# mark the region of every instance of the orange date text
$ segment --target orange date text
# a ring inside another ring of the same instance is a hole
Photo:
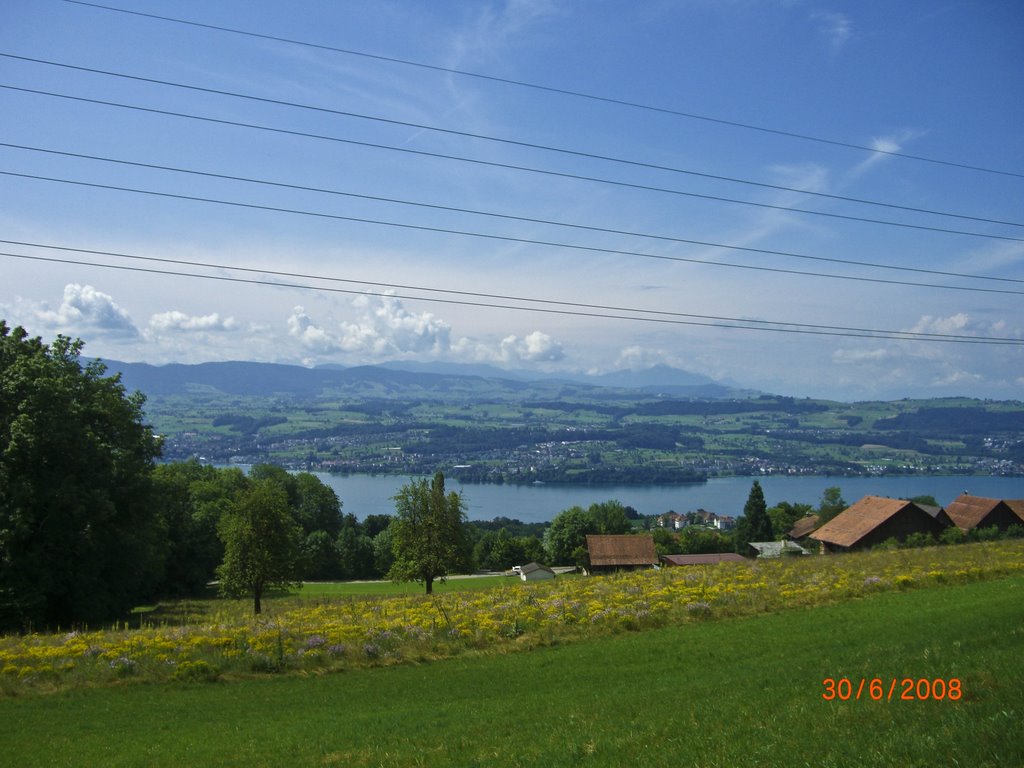
[[[827,678],[822,681],[823,689],[822,698],[827,701],[869,700],[874,701],[959,701],[963,695],[962,681],[958,678],[853,678]]]

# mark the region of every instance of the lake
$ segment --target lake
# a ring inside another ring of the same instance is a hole
[[[615,499],[645,515],[666,513],[671,510],[682,513],[702,508],[720,515],[740,516],[754,479],[759,479],[769,507],[782,501],[818,505],[825,488],[839,486],[844,499],[850,504],[867,495],[907,498],[920,495],[933,495],[940,504],[947,505],[965,491],[974,495],[995,498],[1024,498],[1024,478],[976,476],[836,477],[808,476],[765,476],[760,478],[744,477],[713,478],[702,484],[674,486],[597,486],[460,484],[452,480],[446,480],[446,489],[463,492],[470,520],[488,520],[498,517],[516,518],[525,522],[547,522],[563,510],[576,505],[586,507],[593,503]],[[401,476],[367,475],[339,475],[313,473],[334,489],[343,503],[343,511],[363,520],[368,514],[394,514],[394,504],[391,498],[410,478]]]

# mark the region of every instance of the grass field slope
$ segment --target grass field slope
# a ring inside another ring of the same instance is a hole
[[[1024,765],[1024,739],[1020,738],[1024,610],[1024,549],[1018,541],[766,564],[575,580],[526,587],[517,593],[536,602],[578,603],[556,621],[521,613],[519,632],[476,633],[469,622],[488,593],[494,603],[513,603],[512,587],[447,593],[433,643],[388,644],[377,627],[378,648],[368,655],[365,647],[313,665],[303,657],[325,655],[331,615],[376,607],[379,620],[409,622],[427,598],[282,598],[275,608],[281,667],[259,672],[258,665],[217,667],[215,654],[191,657],[210,666],[210,674],[157,676],[143,652],[150,635],[169,628],[112,632],[109,638],[137,638],[135,670],[106,677],[87,669],[45,673],[5,672],[5,696],[0,699],[0,734],[5,762],[14,765],[456,765],[849,766]],[[6,638],[2,649],[7,667],[28,666],[29,648],[58,648],[63,637]],[[302,633],[295,617],[313,610],[322,612],[324,644],[314,643],[300,656],[291,639]],[[232,606],[221,604],[176,630],[231,625]],[[662,610],[655,604],[683,589],[703,589],[703,598]],[[647,601],[647,615],[630,617],[613,607],[631,602]],[[101,651],[79,666],[127,666]],[[602,601],[613,608],[603,620],[585,618]],[[51,651],[51,666],[68,663]]]

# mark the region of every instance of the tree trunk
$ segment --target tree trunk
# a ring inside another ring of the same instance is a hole
[[[428,576],[425,580],[426,594],[430,595],[432,592],[433,578]]]
[[[254,589],[254,614],[257,615],[261,614],[261,594],[262,590],[259,588]]]

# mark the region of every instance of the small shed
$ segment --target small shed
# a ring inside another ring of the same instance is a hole
[[[866,496],[812,533],[809,538],[820,542],[823,552],[830,553],[857,550],[877,545],[891,538],[903,541],[910,535],[916,533],[931,534],[937,538],[947,526],[938,514],[934,516],[920,506],[911,501],[873,496]]]
[[[964,493],[946,507],[946,513],[953,524],[965,532],[975,528],[984,528],[994,526],[1004,532],[1010,525],[1024,525],[1024,500],[1003,500],[974,496]]]
[[[787,534],[788,539],[799,542],[807,538],[818,527],[819,517],[816,513],[801,518],[795,522],[793,526]]]
[[[531,562],[518,568],[517,572],[523,582],[544,580],[555,578],[555,572],[550,568],[535,562]]]
[[[661,556],[661,562],[668,566],[681,566],[715,564],[725,562],[747,562],[747,559],[736,553],[706,553],[708,554],[664,555]]]
[[[653,536],[649,535],[586,535],[590,566],[588,570],[592,573],[655,567],[659,561],[655,548]]]
[[[749,546],[752,556],[758,559],[767,559],[778,558],[786,556],[798,556],[811,554],[810,552],[795,542],[787,540],[782,541],[762,542],[750,542]]]

